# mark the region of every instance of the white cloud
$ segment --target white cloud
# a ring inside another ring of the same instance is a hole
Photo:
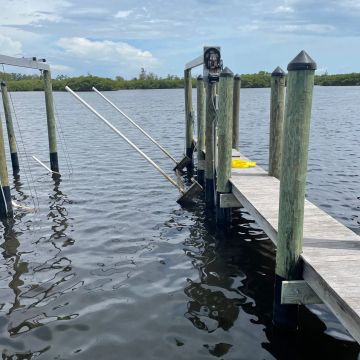
[[[4,54],[11,56],[18,56],[22,51],[22,46],[21,42],[17,41],[14,40],[9,37],[0,34],[0,45],[1,53]]]
[[[6,1],[6,6],[2,6],[1,25],[13,25],[11,26],[23,25],[36,24],[43,21],[52,22],[57,22],[61,20],[61,16],[58,15],[63,8],[70,6],[70,3],[65,0],[50,0],[44,1],[18,0],[14,0],[10,1]]]
[[[306,33],[321,34],[326,34],[335,30],[336,29],[334,26],[325,24],[285,24],[285,25],[278,26],[277,31],[282,32],[287,32],[300,33],[302,32]]]
[[[56,43],[70,55],[75,56],[84,60],[104,62],[104,65],[109,64],[118,66],[119,65],[127,66],[129,68],[137,68],[140,66],[150,67],[157,63],[157,59],[149,51],[145,51],[132,46],[124,42],[118,42],[106,40],[100,41],[95,41],[80,37],[74,37],[70,38],[62,38]]]
[[[276,8],[275,8],[274,12],[277,13],[294,13],[294,9],[290,6],[285,5],[281,5]]]
[[[70,14],[73,15],[104,15],[109,13],[108,9],[104,8],[94,7],[91,7],[87,8],[77,8],[70,11]]]
[[[50,64],[51,70],[54,70],[56,72],[69,72],[73,70],[70,66],[59,64]]]
[[[134,11],[130,10],[121,10],[117,12],[114,16],[115,18],[119,18],[121,19],[126,18]]]

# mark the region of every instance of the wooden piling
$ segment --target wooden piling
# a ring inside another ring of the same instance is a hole
[[[232,123],[233,121],[232,130],[232,148],[234,149],[239,150],[239,127],[240,105],[240,94],[241,82],[241,78],[239,74],[234,75],[233,96],[233,108]]]
[[[200,74],[197,79],[197,135],[198,133],[197,140],[197,154],[198,160],[197,177],[197,181],[204,187],[205,171],[205,109],[206,111],[205,102],[205,90],[203,78]]]
[[[231,185],[229,181],[231,174],[232,148],[233,115],[233,103],[234,81],[234,75],[229,68],[226,67],[220,74],[219,87],[219,99],[218,122],[218,127],[217,131],[218,139],[218,155],[217,178],[216,184],[217,188],[216,217],[219,225],[229,226],[231,222],[231,208],[220,208],[220,198],[221,194],[227,194],[231,192]]]
[[[273,176],[280,179],[280,174],[281,154],[283,126],[285,103],[285,73],[279,66],[271,73],[271,90],[270,113],[270,121],[269,144],[269,176]]]
[[[191,70],[189,69],[184,71],[184,80],[185,102],[185,119],[186,125],[185,129],[186,133],[185,135],[186,141],[186,154],[191,160],[187,165],[188,172],[191,174],[193,170],[193,162],[194,140],[194,128],[193,123],[194,119],[192,105],[192,81]]]
[[[4,219],[8,217],[11,217],[13,213],[11,197],[7,167],[4,140],[2,122],[0,118],[0,182],[1,180],[0,187],[0,219]]]
[[[300,255],[302,251],[305,193],[310,125],[314,76],[316,65],[314,61],[305,51],[301,51],[288,65],[288,74],[285,115],[283,133],[283,153],[281,161],[280,188],[279,211],[277,246],[274,304],[274,323],[283,328],[294,330],[298,325],[298,305],[281,305],[281,294],[282,280],[299,280],[303,274],[300,264]]]
[[[45,93],[46,111],[47,115],[48,137],[49,141],[50,163],[50,167],[52,171],[59,173],[58,155],[57,150],[56,130],[54,109],[53,94],[52,89],[51,74],[49,70],[43,70],[44,88]]]
[[[12,164],[13,174],[16,178],[18,175],[20,170],[17,150],[17,146],[12,117],[9,96],[6,83],[2,80],[1,85],[2,98],[6,122],[8,138]]]
[[[215,157],[215,126],[216,116],[215,99],[216,83],[208,82],[206,88],[206,109],[205,132],[205,154],[206,152],[205,161],[205,200],[207,208],[213,208],[215,204],[215,165],[214,161]]]

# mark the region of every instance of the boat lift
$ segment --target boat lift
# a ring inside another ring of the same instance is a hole
[[[152,142],[168,157],[176,164],[174,171],[178,170],[182,170],[190,160],[191,159],[186,156],[184,156],[181,161],[177,162],[177,160],[158,142],[154,139],[143,129],[134,121],[127,115],[116,105],[103,94],[98,90],[94,87],[92,87],[93,92],[94,91],[99,95],[107,102],[118,112],[122,115],[134,126],[140,131]]]
[[[181,195],[177,200],[179,204],[183,205],[190,202],[194,200],[194,197],[200,193],[203,189],[202,187],[196,180],[192,179],[192,183],[190,187],[186,189],[184,185],[180,182],[177,182],[171,177],[158,165],[148,156],[130,140],[118,129],[113,125],[104,117],[70,88],[66,85],[65,89],[81,103],[100,119],[118,135],[124,140],[134,149],[146,160],[163,176],[174,186],[178,189]]]

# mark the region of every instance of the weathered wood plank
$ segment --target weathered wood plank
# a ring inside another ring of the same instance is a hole
[[[303,278],[321,299],[338,318],[341,323],[345,326],[353,337],[360,343],[360,286],[359,282],[360,272],[360,237],[352,231],[310,202],[306,200],[304,210],[304,234],[302,258],[304,262]],[[232,176],[230,180],[232,184],[232,191],[234,195],[275,244],[277,240],[279,195],[279,182],[276,178],[267,176],[265,171],[258,166],[252,168],[242,169],[232,169]],[[241,158],[247,158],[240,154]]]
[[[291,281],[283,281],[282,283],[281,300],[281,304],[300,304],[298,305],[305,304],[318,304],[322,303],[322,301],[307,283],[306,281],[302,280],[295,280]]]

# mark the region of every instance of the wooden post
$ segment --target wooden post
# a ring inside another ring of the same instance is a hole
[[[187,165],[187,169],[191,174],[193,170],[193,161],[194,139],[194,128],[193,124],[194,118],[193,119],[192,98],[192,81],[191,70],[185,70],[184,75],[184,79],[185,101],[185,110],[186,132],[186,155],[192,160]]]
[[[54,110],[54,106],[52,89],[51,74],[49,70],[43,70],[44,86],[46,106],[47,119],[48,133],[49,144],[50,160],[50,166],[51,170],[55,172],[59,172],[58,155],[57,150],[56,131]]]
[[[18,157],[16,140],[13,123],[12,118],[11,109],[10,105],[6,82],[2,81],[1,84],[1,89],[4,109],[6,121],[7,130],[9,145],[10,152],[13,171],[13,174],[16,178],[18,175],[20,170]]]
[[[215,99],[216,83],[208,82],[206,88],[206,108],[205,141],[205,154],[206,152],[205,161],[205,200],[207,208],[213,208],[215,203],[215,172],[214,165],[215,167],[214,158],[215,150],[214,146],[215,138],[215,122],[216,118]]]
[[[241,79],[239,74],[234,75],[233,97],[233,113],[232,118],[233,116],[232,123],[233,121],[232,130],[232,148],[235,149],[239,150],[239,121],[240,101],[240,97]]]
[[[233,100],[234,80],[234,76],[230,69],[226,67],[220,74],[219,91],[218,130],[217,128],[218,140],[218,155],[217,178],[217,205],[216,210],[217,223],[221,225],[229,226],[231,222],[231,208],[220,208],[220,195],[222,194],[231,193],[231,185],[229,181],[231,174],[232,148],[233,113]]]
[[[197,139],[197,153],[198,159],[197,180],[200,184],[200,185],[204,186],[205,172],[205,109],[206,111],[205,104],[205,90],[203,78],[200,74],[197,79],[197,130],[198,134]]]
[[[280,174],[281,154],[283,126],[285,103],[285,73],[279,66],[271,73],[271,90],[270,113],[269,152],[269,176],[273,176],[280,179]]]
[[[274,323],[279,326],[291,330],[297,329],[298,323],[298,305],[281,305],[281,294],[282,280],[296,280],[301,279],[302,273],[300,262],[300,255],[302,251],[305,191],[307,168],[308,150],[314,76],[316,65],[314,61],[305,51],[301,51],[288,65],[288,76],[283,136],[283,154],[281,162],[280,190],[276,266],[274,303]]]
[[[1,180],[0,189],[0,219],[4,219],[8,217],[12,217],[13,211],[12,206],[11,197],[7,167],[4,140],[2,122],[0,118],[0,182]]]

